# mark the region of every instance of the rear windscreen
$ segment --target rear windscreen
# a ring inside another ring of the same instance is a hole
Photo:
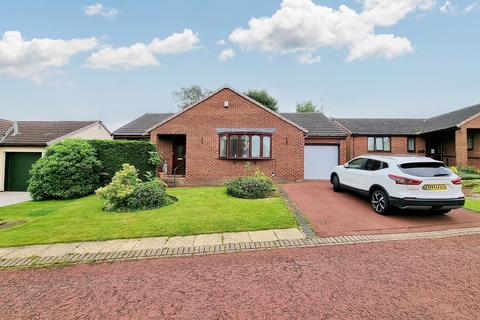
[[[411,175],[419,177],[440,177],[444,176],[446,177],[452,174],[450,170],[442,163],[432,162],[422,162],[418,163],[406,163],[399,166],[400,170],[405,173]]]

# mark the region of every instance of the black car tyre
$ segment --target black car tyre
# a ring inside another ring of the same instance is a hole
[[[340,183],[339,177],[336,175],[334,175],[332,181],[333,188],[334,192],[340,192],[342,191],[342,187]]]
[[[383,215],[385,215],[389,213],[390,207],[389,200],[387,194],[382,190],[375,190],[371,195],[371,201],[372,209],[377,213]]]

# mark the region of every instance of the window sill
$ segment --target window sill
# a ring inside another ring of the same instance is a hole
[[[217,157],[218,160],[244,160],[248,161],[259,160],[273,160],[273,158],[231,158],[221,157]]]

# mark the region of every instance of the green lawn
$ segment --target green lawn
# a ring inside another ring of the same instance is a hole
[[[466,198],[465,200],[465,204],[464,206],[465,208],[475,212],[480,213],[480,200],[470,199],[472,198]]]
[[[102,211],[102,201],[94,195],[74,200],[30,202],[0,208],[0,220],[7,221],[25,220],[27,223],[0,230],[0,247],[48,243],[66,242],[154,236],[167,236],[268,229],[277,228],[287,228],[296,226],[296,222],[281,197],[257,200],[247,200],[234,198],[227,195],[224,187],[198,187],[196,188],[185,188],[169,189],[169,193],[177,197],[179,201],[169,206],[160,209],[127,213],[107,213]]]

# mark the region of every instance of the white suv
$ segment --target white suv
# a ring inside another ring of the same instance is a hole
[[[402,208],[418,209],[422,208],[429,209],[441,214],[446,213],[453,209],[464,206],[464,194],[462,193],[461,178],[456,175],[441,162],[425,157],[406,155],[390,156],[366,155],[355,158],[346,164],[334,168],[330,179],[334,191],[338,192],[346,188],[365,195],[369,197],[374,211],[380,214],[387,214],[392,206]]]

